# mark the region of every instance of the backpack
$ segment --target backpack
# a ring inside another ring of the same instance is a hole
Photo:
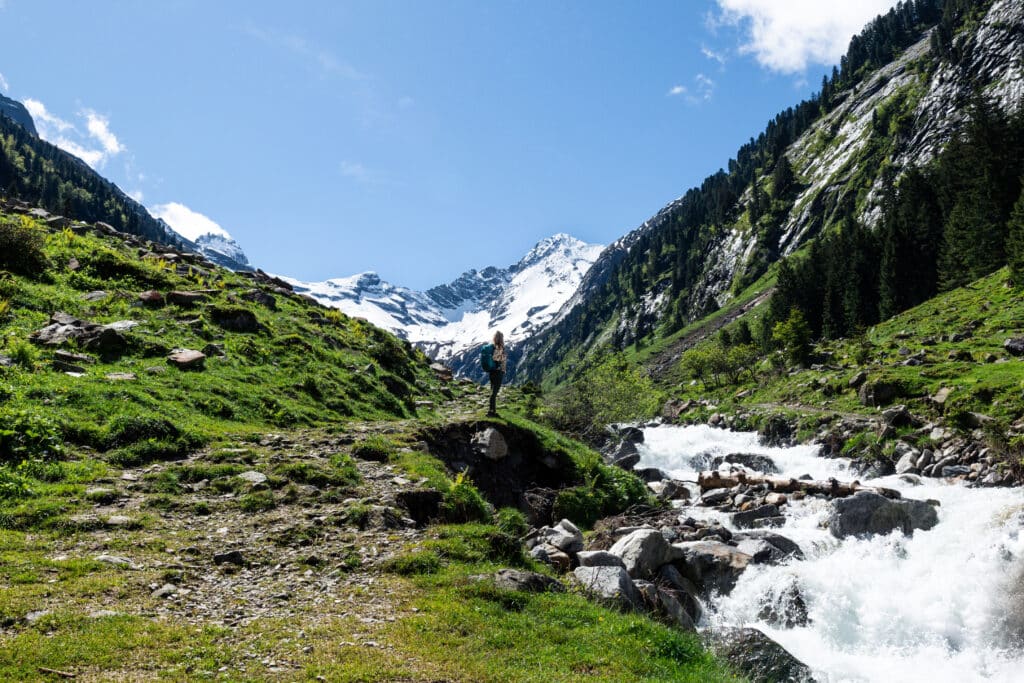
[[[484,371],[489,373],[495,369],[495,364],[493,358],[494,347],[493,344],[486,344],[481,349],[481,353],[480,357],[481,361],[481,366]]]

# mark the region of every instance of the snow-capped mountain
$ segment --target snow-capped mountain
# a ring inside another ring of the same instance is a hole
[[[253,270],[240,245],[234,240],[228,232],[210,218],[178,202],[150,206],[148,211],[174,233],[188,241],[199,252],[215,263],[233,270]]]
[[[588,244],[566,234],[558,234],[541,241],[517,263],[506,268],[488,267],[481,270],[469,270],[453,281],[421,292],[388,283],[372,272],[314,283],[308,283],[284,277],[297,291],[306,293],[322,303],[390,330],[414,343],[436,359],[449,364],[458,372],[469,375],[476,374],[475,350],[490,338],[494,330],[502,330],[511,347],[524,340],[554,317],[576,290],[586,273],[602,251],[604,246]]]

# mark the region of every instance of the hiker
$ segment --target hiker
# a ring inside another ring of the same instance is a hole
[[[489,374],[491,389],[488,417],[497,417],[496,400],[506,369],[506,355],[502,331],[496,331],[491,344],[484,345],[481,350],[481,361],[482,369]]]

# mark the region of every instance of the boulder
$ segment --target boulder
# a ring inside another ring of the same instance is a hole
[[[475,434],[470,441],[479,454],[493,461],[497,461],[506,457],[509,452],[508,446],[506,440],[498,430],[492,427],[489,427],[484,430]]]
[[[516,570],[507,568],[498,571],[494,576],[494,583],[498,588],[533,593],[556,592],[565,592],[565,586],[556,579],[537,572]]]
[[[253,312],[245,308],[225,307],[211,307],[208,312],[210,319],[217,325],[225,330],[243,333],[252,333],[257,332],[262,328],[257,318]]]
[[[563,519],[553,527],[543,527],[533,534],[530,542],[538,544],[549,544],[570,555],[575,555],[583,549],[584,543],[582,532],[568,520]]]
[[[755,522],[762,519],[779,517],[780,513],[779,508],[773,504],[767,504],[753,509],[744,511],[733,514],[732,519],[734,526],[741,528],[751,528],[755,526]]]
[[[804,555],[799,545],[790,539],[775,532],[763,530],[753,530],[736,533],[733,539],[737,544],[737,549],[752,556],[755,563],[764,563],[775,564],[791,557],[798,559],[803,559]],[[764,548],[766,543],[770,548]],[[767,550],[768,555],[762,554]],[[757,551],[758,555],[751,551]]]
[[[718,633],[712,643],[712,648],[718,656],[725,660],[750,681],[757,682],[769,682],[781,681],[801,683],[813,683],[814,679],[811,669],[797,659],[783,647],[759,630],[751,628],[740,628]]]
[[[806,626],[809,622],[808,608],[797,583],[793,581],[779,589],[773,590],[762,598],[759,619],[779,628],[792,628]]]
[[[192,307],[203,301],[207,300],[208,296],[202,292],[179,291],[170,291],[166,296],[166,301],[171,304],[186,308]]]
[[[917,464],[921,454],[915,449],[910,449],[900,457],[895,466],[895,472],[898,474],[904,474],[916,470]]]
[[[625,565],[622,558],[605,550],[594,550],[590,551],[582,551],[577,554],[577,559],[580,566],[617,566],[625,569]]]
[[[680,415],[690,410],[694,405],[693,401],[689,400],[684,401],[679,399],[671,399],[662,407],[661,415],[667,422],[674,422],[678,419]]]
[[[141,303],[146,306],[155,308],[165,306],[165,299],[161,292],[154,290],[148,290],[139,294],[138,297]]]
[[[758,454],[734,453],[723,456],[717,456],[712,459],[710,465],[711,469],[717,469],[722,465],[726,463],[739,465],[751,470],[770,474],[780,472],[774,461],[769,456]]]
[[[888,408],[882,412],[882,418],[887,425],[898,428],[905,426],[910,424],[912,420],[911,415],[906,405],[902,404]]]
[[[414,489],[401,491],[396,494],[396,501],[406,509],[410,517],[416,524],[421,526],[438,517],[443,499],[443,494],[433,489]]]
[[[852,496],[831,501],[832,508],[828,521],[829,531],[837,538],[844,538],[850,536],[867,536],[877,534],[885,534],[897,530],[909,535],[916,529],[927,530],[935,526],[939,520],[933,506],[926,502],[906,499],[892,500],[873,492],[860,491]]]
[[[681,591],[659,587],[656,594],[659,611],[666,617],[668,621],[684,631],[696,631],[695,619],[687,608],[687,603],[692,602],[693,597]]]
[[[277,310],[276,298],[272,295],[259,289],[253,289],[241,294],[241,298],[246,301],[257,303],[270,310]]]
[[[872,382],[866,382],[862,384],[858,392],[858,396],[862,405],[878,407],[890,404],[894,400],[902,393],[902,388],[898,383],[887,381],[879,380]]]
[[[738,578],[752,561],[752,557],[725,543],[713,541],[696,541],[675,544],[674,547],[683,552],[682,557],[673,563],[683,576],[691,580],[705,593],[716,592],[724,595],[732,590]]]
[[[641,609],[643,605],[642,597],[626,570],[620,567],[598,566],[596,567],[579,567],[573,571],[575,577],[585,592],[598,599],[610,602],[624,609]]]
[[[620,539],[609,549],[610,553],[621,558],[625,568],[631,577],[646,579],[653,577],[662,566],[682,557],[682,553],[668,542],[658,529],[644,528],[635,531]]]

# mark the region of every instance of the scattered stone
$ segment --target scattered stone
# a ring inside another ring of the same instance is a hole
[[[105,505],[114,502],[119,496],[118,492],[114,489],[106,487],[91,487],[86,489],[85,494],[86,498],[92,502]]]
[[[265,483],[268,479],[267,475],[257,471],[251,470],[237,475],[238,478],[253,485],[257,485]]]
[[[134,568],[135,566],[133,562],[129,559],[124,557],[106,554],[102,554],[95,557],[95,561],[123,568]]]
[[[246,333],[258,332],[262,327],[253,312],[244,308],[222,307],[211,307],[208,311],[211,320],[217,325],[226,330],[235,332]]]
[[[151,597],[159,599],[165,599],[173,596],[178,592],[178,588],[172,584],[168,583],[151,592]]]
[[[548,543],[543,543],[533,547],[528,554],[533,558],[554,567],[558,571],[563,573],[567,571],[571,568],[572,561],[569,555],[555,546]]]
[[[867,382],[861,385],[858,394],[859,399],[862,405],[878,407],[890,404],[896,398],[902,393],[902,388],[898,383],[880,380],[879,381]]]
[[[226,552],[214,554],[213,559],[215,565],[224,564],[230,564],[240,566],[244,566],[245,560],[242,552],[238,550],[232,550]]]
[[[848,386],[852,388],[859,388],[867,379],[867,373],[864,371],[859,371],[848,380]]]
[[[1024,337],[1008,338],[1004,341],[1003,348],[1009,353],[1014,356],[1024,356]]]
[[[105,376],[106,379],[113,381],[133,381],[137,380],[137,376],[133,373],[121,372],[116,372],[112,373],[107,373]]]
[[[28,624],[33,624],[37,622],[41,619],[53,613],[52,610],[45,609],[43,610],[39,610],[28,612],[24,617],[24,621]]]
[[[202,369],[207,356],[200,351],[188,349],[177,349],[167,357],[168,362],[176,367],[183,370],[192,369]]]
[[[131,525],[133,521],[130,517],[122,515],[113,515],[104,520],[104,522],[107,526],[116,527],[122,527]]]
[[[241,294],[241,298],[246,301],[257,303],[270,310],[277,310],[276,298],[272,295],[259,289],[253,289]]]
[[[939,522],[935,508],[927,502],[907,499],[891,500],[874,492],[859,491],[852,496],[831,500],[832,509],[828,521],[830,533],[837,538],[844,538],[850,536],[867,536],[877,534],[886,534],[898,529],[906,535],[912,535],[914,530],[929,530]]]
[[[166,301],[171,304],[186,308],[192,307],[203,301],[208,299],[207,295],[201,292],[179,291],[170,291],[166,296]]]
[[[565,586],[554,578],[535,572],[518,570],[506,568],[498,571],[494,577],[494,583],[498,588],[533,593],[556,592],[560,593],[565,591]]]
[[[165,300],[163,294],[156,290],[147,290],[138,295],[139,300],[146,306],[156,308],[161,307],[165,305]]]

